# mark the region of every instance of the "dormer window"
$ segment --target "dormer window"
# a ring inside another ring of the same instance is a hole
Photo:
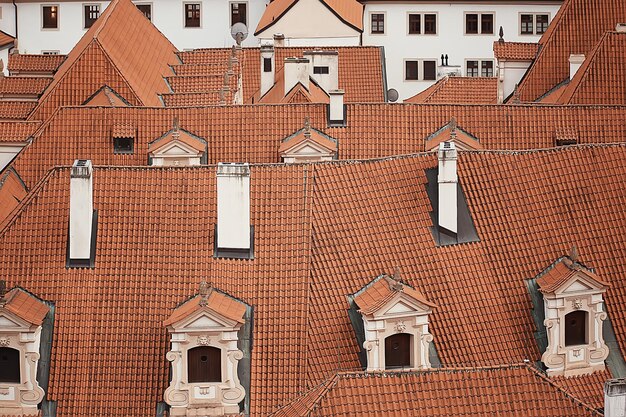
[[[548,375],[558,375],[571,376],[591,373],[605,368],[604,362],[610,351],[604,341],[602,327],[607,315],[603,308],[603,294],[609,285],[600,279],[592,270],[577,262],[576,256],[562,258],[549,267],[536,278],[536,282],[543,297],[545,318],[544,323],[547,333],[548,345],[542,356],[542,360],[546,366]]]
[[[207,154],[207,141],[179,127],[178,119],[174,119],[174,125],[172,129],[150,143],[148,147],[150,163],[153,166],[194,166],[206,164]]]
[[[134,151],[134,139],[129,137],[123,137],[119,138],[113,138],[114,148],[114,153],[119,154],[132,154]]]
[[[412,336],[406,333],[398,333],[385,338],[385,369],[408,369],[412,368],[411,354]]]
[[[279,153],[284,163],[295,163],[310,162],[329,161],[336,158],[338,150],[338,141],[318,130],[311,127],[309,118],[307,117],[304,123],[304,128],[297,131],[283,140],[279,148]]]
[[[116,154],[134,154],[134,140],[136,136],[136,128],[130,124],[122,123],[115,123],[112,129],[112,133],[113,151]]]
[[[222,365],[221,352],[220,348],[208,346],[201,346],[188,350],[188,362],[187,367],[188,371],[188,382],[191,383],[214,382],[222,382],[221,369]]]
[[[19,350],[7,347],[0,347],[0,383],[4,382],[15,383],[19,384],[21,382],[20,375],[20,354]]]

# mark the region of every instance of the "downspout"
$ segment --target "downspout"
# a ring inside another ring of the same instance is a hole
[[[15,35],[14,35],[17,40],[18,30],[18,25],[17,8],[16,1],[14,0],[12,0],[13,6],[14,4],[15,12]]]

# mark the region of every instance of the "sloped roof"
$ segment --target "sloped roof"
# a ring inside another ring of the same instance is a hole
[[[13,44],[16,38],[3,31],[0,31],[0,48],[2,48]]]
[[[41,126],[41,122],[37,121],[0,121],[0,143],[25,143],[29,137],[34,134],[36,130]]]
[[[14,101],[0,101],[0,120],[26,120],[38,103],[35,101]]]
[[[10,73],[48,73],[51,75],[57,70],[66,58],[66,55],[39,55],[14,53],[9,55],[8,65],[7,67]]]
[[[569,77],[569,54],[583,54],[588,55],[606,31],[614,30],[617,23],[626,22],[626,3],[622,0],[566,0],[558,12],[539,42],[540,50],[535,60],[519,84],[519,93],[521,101],[535,101],[549,91],[555,86]]]
[[[244,316],[246,309],[245,304],[223,293],[219,292],[211,288],[204,305],[202,304],[203,298],[201,295],[197,295],[180,306],[176,308],[168,318],[164,322],[165,326],[173,325],[196,313],[205,309],[212,311],[226,318],[240,323],[244,323]]]
[[[27,195],[27,189],[19,176],[14,170],[9,168],[3,171],[0,175],[0,227],[4,226],[4,220],[8,218],[9,215]]]
[[[175,122],[175,127],[160,137],[151,142],[148,147],[148,151],[153,152],[174,141],[179,141],[185,144],[199,152],[206,152],[206,141],[185,130],[178,127],[177,122]]]
[[[385,276],[380,276],[356,294],[354,300],[358,307],[360,312],[365,315],[369,315],[378,311],[390,301],[394,297],[399,293],[403,293],[414,300],[428,307],[435,307],[435,305],[429,302],[422,293],[408,285],[396,280],[395,277]]]
[[[606,32],[601,38],[595,47],[589,54],[571,81],[564,90],[558,101],[563,104],[626,104],[626,33]]]
[[[130,105],[125,99],[114,90],[108,86],[104,85],[83,103],[83,105],[88,106],[105,106],[124,107]]]
[[[311,417],[338,417],[349,416],[372,417],[382,416],[403,417],[411,415],[462,417],[473,415],[487,415],[495,413],[500,416],[550,416],[554,417],[601,416],[594,408],[565,392],[535,370],[526,365],[507,365],[495,367],[475,368],[457,368],[414,372],[354,373],[344,372],[338,374],[316,400],[312,407],[305,408],[296,403],[272,416]]]
[[[37,96],[43,93],[52,80],[50,78],[42,77],[18,77],[12,76],[10,77],[0,77],[0,94],[7,95],[5,94],[20,95],[35,95]]]
[[[422,103],[435,104],[497,104],[497,78],[493,77],[454,77],[446,76],[437,81],[437,82],[423,91],[412,97],[403,101],[406,103],[414,103],[418,104]]]
[[[20,285],[55,303],[58,314],[54,329],[51,376],[48,395],[56,400],[61,415],[82,415],[99,406],[109,415],[141,416],[152,413],[168,382],[166,354],[169,346],[161,325],[174,308],[194,293],[201,279],[254,307],[251,397],[251,417],[269,415],[334,375],[338,369],[360,370],[359,349],[347,311],[347,297],[384,272],[400,266],[405,280],[437,305],[428,323],[443,365],[481,366],[540,359],[526,283],[576,242],[581,261],[612,283],[604,298],[621,348],[626,347],[626,252],[626,234],[615,232],[615,226],[626,223],[626,193],[621,179],[626,171],[626,144],[577,146],[540,151],[514,152],[459,152],[459,174],[480,241],[437,248],[430,230],[432,225],[425,170],[437,167],[437,155],[430,153],[376,160],[287,165],[251,165],[251,222],[255,228],[255,259],[251,261],[220,259],[212,257],[216,211],[215,166],[171,169],[116,167],[94,168],[94,207],[100,212],[96,269],[65,269],[70,167],[53,169],[34,189],[0,232],[0,269],[8,271],[8,285]],[[566,381],[571,388],[590,393],[594,407],[601,407],[602,389],[595,374]],[[140,330],[142,337],[127,337]]]
[[[450,141],[455,143],[458,149],[467,150],[475,150],[482,149],[482,146],[478,138],[457,125],[456,119],[452,118],[450,122],[427,137],[424,150],[432,150],[439,146],[440,143]]]
[[[363,14],[364,6],[355,0],[318,0],[339,18],[344,23],[361,32],[363,31]],[[274,24],[294,6],[300,0],[273,0],[267,6],[259,22],[255,31],[255,36],[270,27]]]
[[[544,293],[552,293],[557,290],[571,278],[577,274],[581,274],[588,277],[600,286],[607,287],[611,284],[599,278],[595,273],[584,266],[577,263],[568,257],[564,257],[556,262],[543,272],[537,279],[537,283],[541,292]]]
[[[338,145],[336,140],[328,136],[316,129],[307,127],[307,122],[305,122],[305,127],[282,140],[278,152],[281,153],[285,152],[306,141],[311,141],[330,151],[337,152]]]
[[[40,100],[39,104],[33,113],[33,117],[44,121],[61,105],[80,105],[103,85],[108,85],[132,105],[162,106],[158,94],[169,91],[163,77],[173,74],[169,66],[178,63],[176,49],[133,4],[130,0],[113,0],[93,25],[83,36],[69,54],[56,73],[52,82]]]
[[[529,61],[534,59],[539,49],[539,43],[511,42],[505,42],[495,41],[493,44],[494,57],[499,60]]]
[[[4,309],[31,324],[37,325],[41,325],[45,317],[49,311],[49,307],[44,303],[25,291],[19,288],[15,288],[3,295],[5,296],[1,299],[4,301]]]
[[[276,72],[276,79],[275,83],[264,95],[260,97],[256,94],[254,99],[254,103],[265,104],[294,103],[329,103],[330,99],[329,95],[311,78],[309,78],[309,86],[307,89],[302,83],[298,83],[285,93],[284,66]]]

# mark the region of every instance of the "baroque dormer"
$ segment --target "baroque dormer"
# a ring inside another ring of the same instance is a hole
[[[50,310],[48,306],[40,300],[20,288],[15,288],[4,294],[4,282],[0,280],[0,415],[38,415],[37,405],[43,400],[45,394],[43,389],[39,386],[37,379],[37,368],[40,356],[41,331],[44,319]]]
[[[450,142],[455,144],[456,149],[461,150],[479,150],[483,148],[478,138],[462,128],[457,123],[456,118],[452,117],[448,123],[426,138],[425,147],[425,151],[430,151],[437,150],[440,144],[444,142]]]
[[[156,166],[196,166],[206,162],[207,154],[207,142],[203,139],[179,127],[178,119],[174,119],[174,125],[172,129],[150,143],[148,148],[151,165]]]
[[[542,273],[536,280],[544,300],[545,324],[547,333],[548,345],[542,359],[549,375],[562,375],[569,376],[589,373],[606,368],[604,362],[610,352],[603,338],[603,321],[608,317],[603,308],[603,296],[609,285],[598,277],[592,270],[577,262],[576,256],[561,258]]]
[[[363,346],[366,353],[367,371],[402,369],[406,370],[430,368],[429,346],[434,337],[429,333],[429,317],[435,305],[431,303],[418,291],[402,281],[397,273],[393,276],[381,275],[353,296],[354,303],[361,315],[364,327],[364,339]]]
[[[171,416],[228,415],[239,415],[240,409],[239,403],[244,400],[246,392],[239,378],[238,369],[239,361],[245,356],[239,346],[239,333],[246,320],[248,305],[208,286],[207,282],[202,282],[198,294],[178,307],[164,323],[171,336],[171,349],[167,354],[167,358],[171,363],[171,382],[164,395],[165,402],[171,406]]]
[[[318,130],[311,127],[308,116],[305,120],[304,127],[283,140],[279,149],[279,153],[284,163],[329,161],[337,158],[338,144],[337,140],[329,136]]]

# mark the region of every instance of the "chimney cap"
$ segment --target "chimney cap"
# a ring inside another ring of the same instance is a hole
[[[284,60],[285,63],[308,63],[311,61],[307,58],[295,57],[286,57]]]
[[[225,177],[228,176],[250,176],[250,169],[248,163],[235,163],[219,162],[217,170],[217,175]]]
[[[457,158],[457,151],[454,142],[447,141],[439,143],[438,155],[440,160],[452,160]]]
[[[626,395],[626,378],[618,378],[616,379],[610,379],[605,382],[604,389],[605,395],[610,397],[621,396]]]
[[[617,23],[616,26],[615,30],[620,33],[626,33],[626,23]]]
[[[280,33],[277,33],[273,35],[273,38],[276,40],[284,40],[285,38],[284,34]]]
[[[577,64],[581,64],[583,63],[585,59],[585,55],[583,54],[570,54],[569,58],[569,62],[572,63]]]
[[[70,177],[73,178],[90,178],[93,170],[91,160],[75,160],[74,164],[72,165]]]

